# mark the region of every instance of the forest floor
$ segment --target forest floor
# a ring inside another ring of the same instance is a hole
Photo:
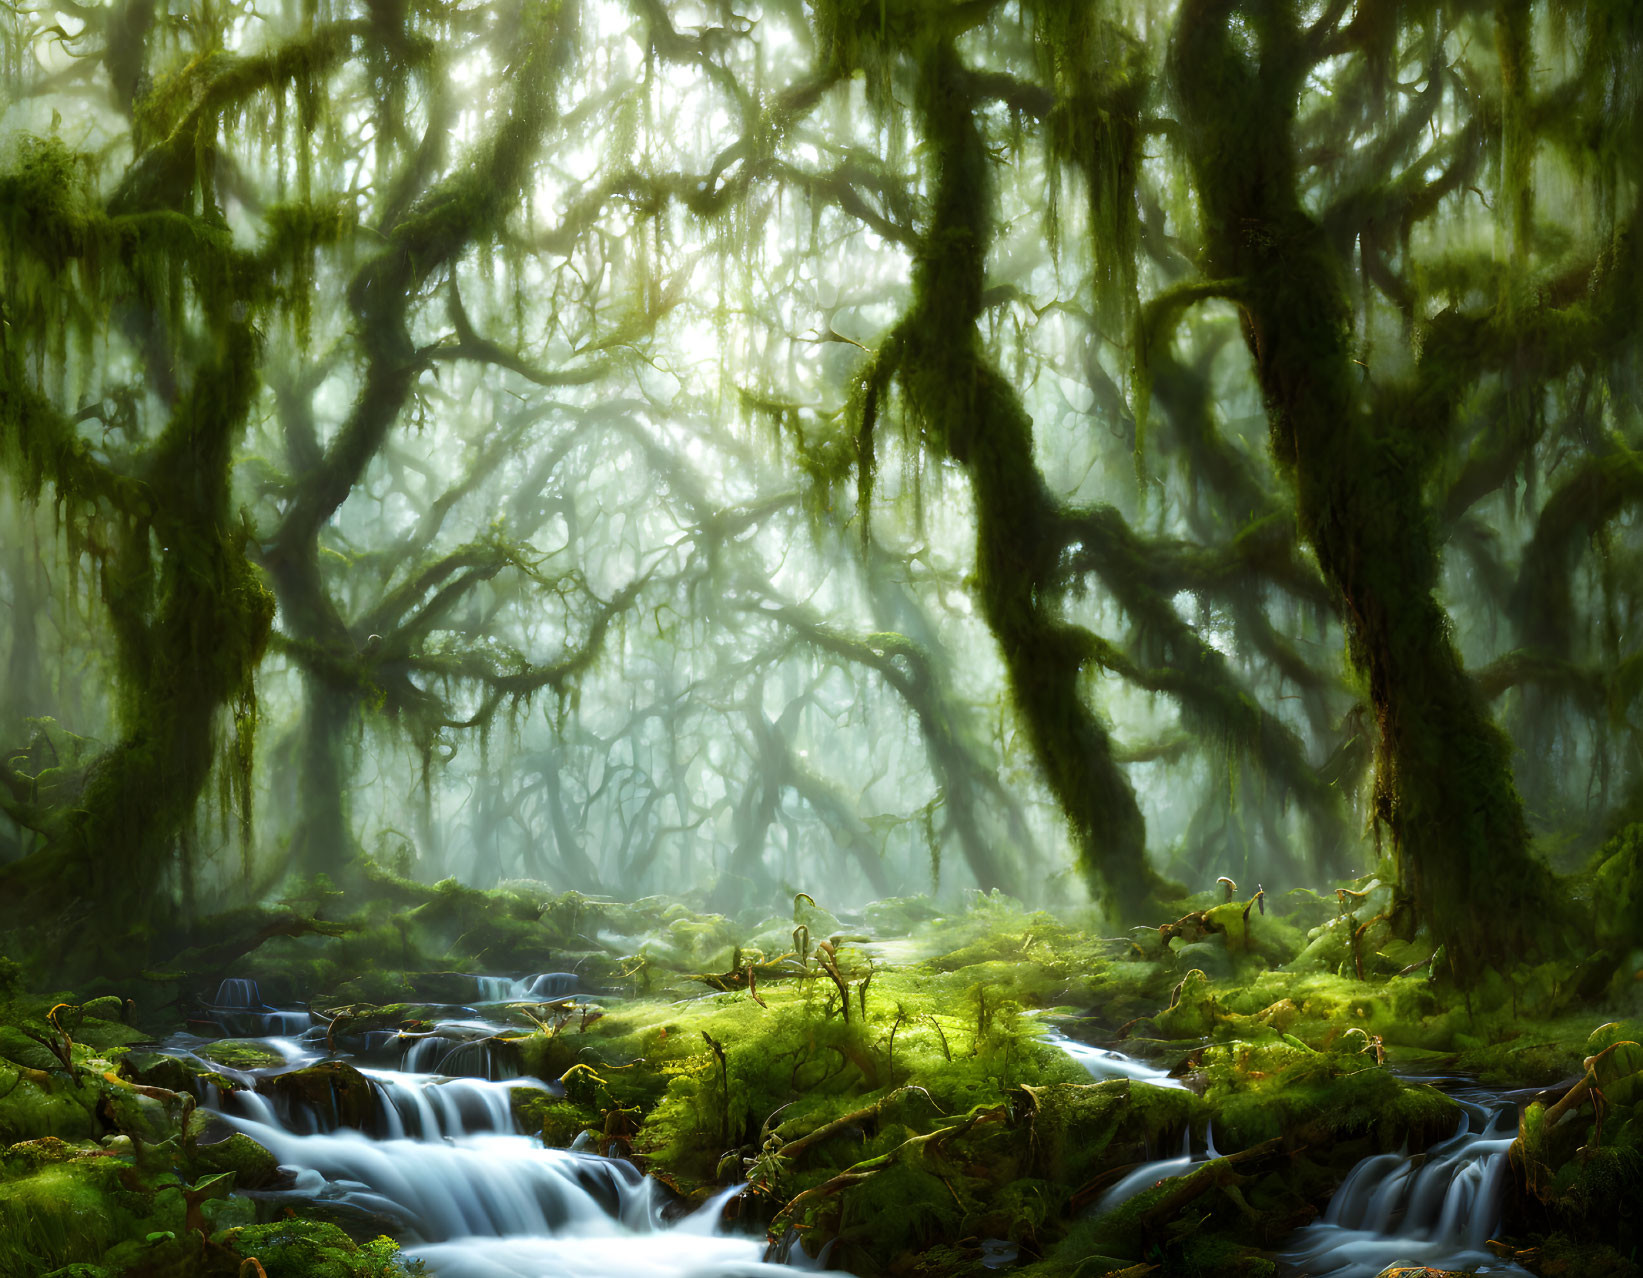
[[[1450,1097],[1410,1076],[1461,1075],[1498,1088],[1548,1089],[1522,1098],[1502,1229],[1489,1248],[1541,1275],[1634,1275],[1643,1107],[1643,1029],[1633,972],[1578,958],[1496,974],[1465,994],[1451,987],[1430,945],[1394,936],[1390,889],[1370,879],[1335,894],[1231,899],[1222,885],[1182,903],[1175,919],[1116,938],[1097,935],[1089,918],[1030,911],[1006,898],[974,894],[962,908],[908,897],[839,918],[801,894],[792,913],[746,928],[664,898],[616,904],[520,883],[483,893],[448,882],[429,888],[377,872],[363,909],[319,882],[281,906],[212,919],[164,967],[54,991],[18,961],[0,959],[0,1278],[264,1273],[269,1278],[341,1278],[402,1272],[394,1241],[323,1212],[279,1209],[236,1193],[280,1183],[273,1156],[199,1104],[237,1085],[256,1045],[228,1040],[213,1047],[220,1074],[155,1047],[192,1023],[225,977],[257,980],[264,1003],[308,1005],[336,1047],[387,1030],[412,1043],[475,988],[474,975],[572,971],[589,997],[524,999],[505,1010],[513,1029],[486,1035],[485,1050],[555,1087],[514,1092],[516,1115],[549,1146],[584,1146],[632,1161],[689,1202],[744,1179],[750,1188],[729,1207],[744,1228],[789,1234],[860,1278],[984,1274],[1005,1265],[1024,1278],[1278,1273],[1284,1242],[1316,1217],[1353,1166],[1375,1152],[1420,1151],[1454,1133],[1460,1112]],[[1098,1080],[1049,1037],[1057,1032],[1152,1063],[1180,1086]],[[1097,1215],[1089,1207],[1130,1172],[1187,1141],[1217,1154]],[[324,1091],[347,1123],[345,1097],[370,1091],[334,1060],[282,1084]]]

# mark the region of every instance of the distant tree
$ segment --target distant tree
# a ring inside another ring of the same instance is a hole
[[[724,908],[762,910],[822,864],[852,894],[964,883],[1043,897],[1068,859],[1116,919],[1155,922],[1185,888],[1227,871],[1293,883],[1369,867],[1385,842],[1402,889],[1394,923],[1431,926],[1465,979],[1512,954],[1556,946],[1564,896],[1535,837],[1567,868],[1642,808],[1637,350],[1640,28],[1625,7],[1193,0],[1183,6],[846,0],[687,9],[631,0],[626,22],[592,25],[579,5],[252,7],[213,0],[184,19],[151,5],[48,5],[8,14],[6,152],[0,159],[0,463],[6,478],[0,595],[29,620],[1,638],[0,894],[23,921],[100,914],[142,931],[272,886],[283,873],[363,875],[368,848],[399,847],[403,869],[626,892],[690,882]]]

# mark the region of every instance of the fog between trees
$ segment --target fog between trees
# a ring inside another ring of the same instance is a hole
[[[1033,903],[1097,898],[1116,928],[1221,875],[1276,890],[1382,869],[1464,967],[1551,944],[1576,913],[1558,880],[1639,811],[1638,264],[1638,13],[1615,4],[869,3],[113,4],[53,1],[4,16],[0,373],[0,653],[0,891],[22,922],[97,923],[108,944],[249,902],[385,873],[486,884],[519,877],[594,894],[690,893],[716,911],[762,913],[801,890],[844,904],[890,895],[995,888]]]

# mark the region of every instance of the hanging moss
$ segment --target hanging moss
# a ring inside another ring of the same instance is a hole
[[[1557,895],[1547,871],[1531,854],[1506,742],[1465,672],[1448,635],[1448,619],[1434,596],[1438,564],[1432,521],[1424,503],[1423,474],[1447,411],[1441,363],[1415,385],[1367,402],[1353,388],[1343,266],[1297,197],[1292,122],[1306,64],[1300,33],[1287,16],[1258,24],[1259,69],[1232,32],[1233,6],[1206,3],[1184,13],[1171,56],[1175,89],[1188,127],[1186,149],[1204,209],[1213,266],[1219,277],[1237,280],[1247,340],[1267,403],[1274,454],[1295,486],[1300,525],[1346,613],[1353,662],[1365,677],[1379,726],[1376,814],[1392,831],[1416,909],[1447,943],[1462,979],[1475,980],[1484,966],[1545,947],[1558,916]],[[1238,113],[1223,109],[1229,99],[1246,104]]]

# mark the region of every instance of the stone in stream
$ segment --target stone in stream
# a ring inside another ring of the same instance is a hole
[[[233,1131],[224,1138],[211,1141],[203,1141],[196,1146],[195,1160],[199,1166],[209,1172],[234,1172],[236,1189],[249,1190],[269,1188],[280,1184],[284,1179],[275,1156],[262,1145],[243,1132]]]
[[[257,1090],[280,1100],[288,1114],[298,1112],[298,1107],[314,1117],[323,1130],[339,1126],[365,1130],[376,1113],[376,1097],[369,1080],[349,1063],[332,1060],[259,1080]]]
[[[285,1055],[260,1040],[231,1038],[219,1040],[199,1049],[198,1055],[217,1064],[241,1071],[276,1068],[284,1064]]]

